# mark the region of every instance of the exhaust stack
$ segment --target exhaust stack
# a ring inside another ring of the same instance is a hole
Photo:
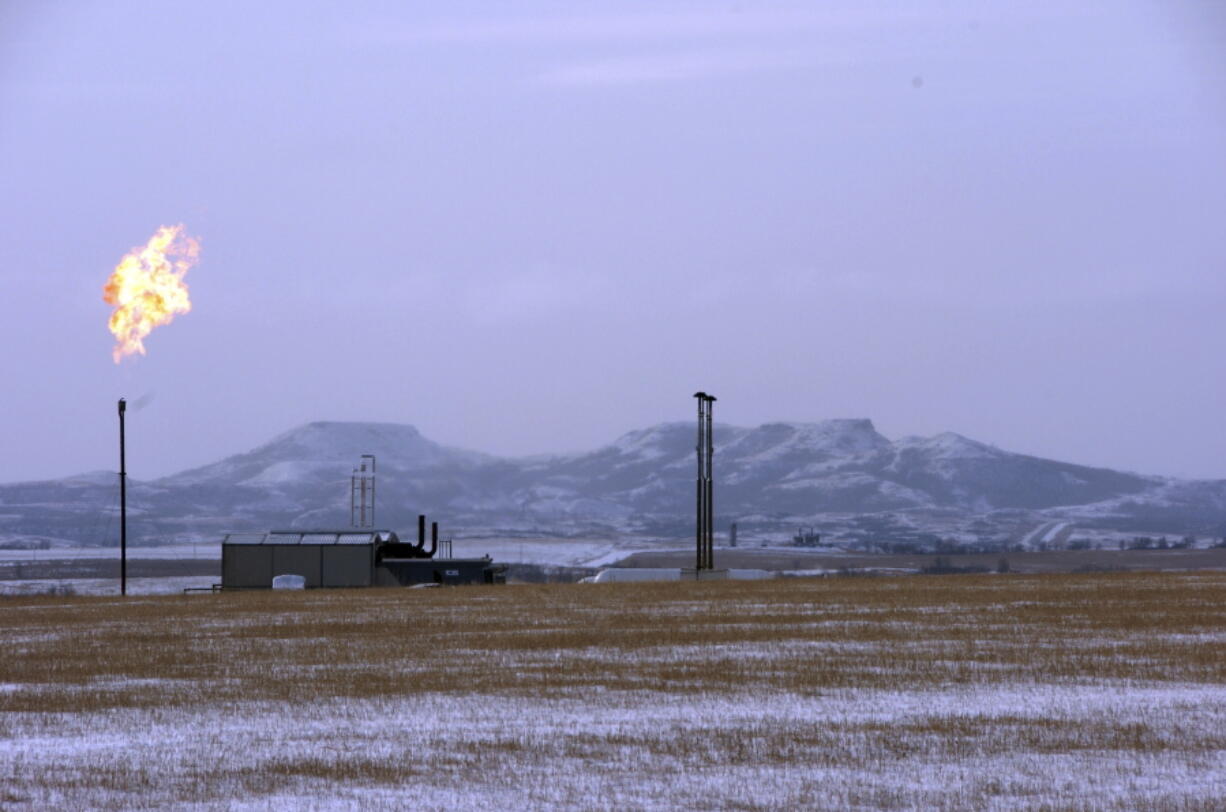
[[[120,489],[120,536],[121,558],[121,596],[126,596],[126,476],[125,451],[125,422],[126,400],[121,397],[118,402],[120,461],[119,479]]]
[[[714,570],[713,543],[713,423],[713,405],[717,398],[699,390],[694,396],[698,401],[697,463],[696,506],[696,570]]]

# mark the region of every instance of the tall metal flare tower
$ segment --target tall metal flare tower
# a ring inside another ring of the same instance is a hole
[[[127,523],[126,498],[125,424],[126,402],[125,398],[119,398],[118,403],[120,464],[119,476],[120,492],[120,545],[121,559],[120,576],[121,595],[126,597],[126,555]]]
[[[696,570],[714,570],[713,539],[713,445],[713,404],[717,398],[699,390],[694,396],[698,400],[697,470]]]

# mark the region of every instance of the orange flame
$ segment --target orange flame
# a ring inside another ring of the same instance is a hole
[[[133,353],[146,354],[143,340],[155,327],[171,322],[175,315],[190,312],[191,306],[188,289],[183,277],[198,259],[200,248],[196,240],[183,234],[184,226],[161,226],[144,247],[132,249],[115,268],[104,288],[104,301],[116,307],[109,320],[109,328],[116,339],[113,357],[116,364]]]

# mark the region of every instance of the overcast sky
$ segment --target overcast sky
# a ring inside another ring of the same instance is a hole
[[[868,416],[887,437],[955,431],[1009,450],[1148,473],[1226,478],[1226,3],[1169,0],[1092,2],[516,3],[107,3],[0,2],[0,337],[3,341],[0,480],[35,479],[117,467],[115,399],[147,403],[129,416],[129,473],[141,480],[212,461],[312,419],[410,422],[436,441],[506,455],[589,449],[650,423],[691,419],[696,388],[717,394],[716,420],[739,425]],[[187,276],[195,309],[147,339],[148,356],[113,365],[102,286],[118,259],[164,224],[183,223],[202,243],[201,263]]]

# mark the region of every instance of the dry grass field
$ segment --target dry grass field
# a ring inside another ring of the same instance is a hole
[[[13,597],[0,600],[0,808],[449,808],[1222,809],[1226,795],[1226,573],[966,576],[248,593],[130,598]]]

